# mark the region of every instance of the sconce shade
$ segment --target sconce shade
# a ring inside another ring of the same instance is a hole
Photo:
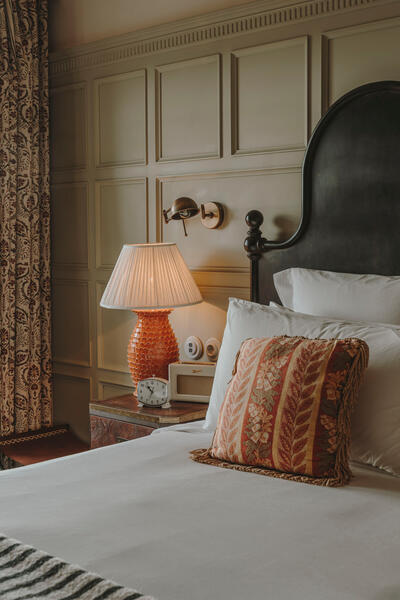
[[[202,296],[180,252],[175,243],[155,243],[153,244],[125,244],[122,249],[101,300],[100,305],[105,308],[136,310],[158,310],[193,305],[202,302]]]
[[[200,211],[196,203],[193,199],[186,197],[180,197],[174,201],[171,210],[171,219],[185,219],[190,218],[197,215]]]

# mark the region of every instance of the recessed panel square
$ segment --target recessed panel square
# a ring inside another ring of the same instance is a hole
[[[157,97],[157,160],[187,160],[197,158],[220,157],[220,58],[218,54],[210,57],[201,58],[162,66],[157,68],[156,75]]]
[[[57,424],[69,424],[73,432],[79,437],[90,444],[89,419],[90,385],[90,380],[78,377],[55,374],[54,379],[54,422]]]
[[[192,269],[206,271],[221,270],[219,279],[223,287],[223,271],[233,269],[248,269],[249,261],[243,249],[243,242],[246,235],[245,217],[250,208],[262,211],[267,217],[263,227],[263,234],[270,240],[287,240],[297,228],[301,212],[301,168],[289,168],[223,172],[211,174],[177,176],[160,178],[159,193],[159,213],[162,241],[176,242],[187,263]],[[171,221],[167,225],[162,221],[161,209],[170,207],[174,199],[181,196],[187,196],[195,200],[199,206],[203,201],[216,201],[222,203],[224,210],[224,221],[221,228],[212,230],[205,228],[201,223],[200,214],[186,221],[188,236],[185,237],[181,221]]]
[[[88,264],[87,205],[87,186],[85,183],[67,184],[53,185],[52,190],[52,242],[53,262],[55,266],[77,268],[87,268]]]
[[[232,56],[232,152],[239,154],[302,149],[307,144],[307,38],[302,37],[286,41],[235,51]]]
[[[139,71],[103,78],[96,81],[96,99],[97,103],[96,120],[96,126],[97,130],[96,141],[97,162],[98,166],[103,166],[123,164],[144,164],[146,160],[146,73],[144,69]]]
[[[330,104],[352,89],[361,85],[381,80],[400,80],[399,46],[400,34],[400,19],[388,19],[388,20],[340,30],[326,34],[328,41],[328,79],[329,83],[328,100]]]
[[[87,129],[86,84],[75,84],[53,89],[50,96],[50,124],[51,146],[51,165],[53,169],[73,169],[86,167]]]
[[[147,197],[146,182],[145,178],[135,179],[106,181],[96,182],[96,221],[97,225],[96,246],[97,267],[104,268],[113,268],[123,245],[127,243],[147,243]]]
[[[89,335],[89,308],[88,285],[86,281],[70,280],[57,280],[53,282],[53,343],[54,359],[59,362],[81,366],[91,366],[91,357]]]
[[[98,337],[97,341],[98,355],[98,367],[104,369],[121,372],[128,373],[129,369],[127,359],[127,348],[129,340],[136,322],[136,316],[129,310],[105,309],[100,307],[100,301],[105,288],[105,284],[97,283],[97,327]]]

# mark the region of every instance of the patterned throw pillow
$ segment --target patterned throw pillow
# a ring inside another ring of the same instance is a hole
[[[194,450],[190,456],[198,462],[320,485],[337,486],[348,483],[351,473],[348,460],[350,440],[350,425],[352,408],[357,398],[362,376],[368,364],[368,345],[360,339],[330,340],[280,336],[278,337],[249,339],[243,343],[238,354],[233,375],[220,411],[217,428],[210,449]]]

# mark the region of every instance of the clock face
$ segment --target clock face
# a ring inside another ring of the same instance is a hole
[[[162,378],[152,377],[138,382],[137,387],[137,398],[139,402],[147,406],[152,406],[154,407],[161,406],[168,401],[168,381]]]

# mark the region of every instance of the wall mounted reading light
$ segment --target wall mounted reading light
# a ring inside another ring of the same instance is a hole
[[[222,225],[224,217],[224,210],[222,204],[215,202],[209,202],[201,205],[199,209],[196,203],[193,199],[186,197],[180,197],[174,201],[171,207],[167,210],[163,209],[163,214],[166,225],[172,220],[182,220],[185,236],[187,235],[185,220],[193,217],[200,213],[202,225],[210,229],[216,229]]]
[[[185,236],[187,236],[187,233],[185,224],[185,220],[195,216],[200,212],[195,201],[190,198],[186,197],[180,197],[174,201],[171,207],[167,210],[163,209],[163,214],[166,225],[172,220],[182,220]]]

